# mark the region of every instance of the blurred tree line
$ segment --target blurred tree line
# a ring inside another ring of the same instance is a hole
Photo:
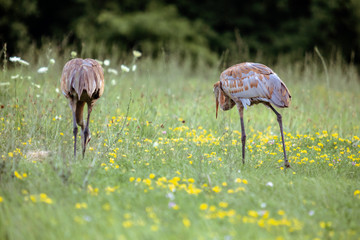
[[[190,54],[195,57],[201,57],[210,61],[226,51],[230,53],[251,55],[261,53],[265,56],[274,57],[280,55],[291,55],[301,58],[305,52],[313,50],[317,45],[325,54],[340,50],[347,61],[360,61],[360,0],[246,0],[240,1],[224,0],[220,1],[212,0],[136,0],[65,0],[59,1],[37,0],[0,0],[0,44],[7,43],[9,54],[19,54],[31,44],[40,45],[47,41],[81,46],[81,43],[95,48],[97,44],[104,44],[109,52],[115,44],[120,50],[129,50],[136,48],[154,56],[164,50],[172,50],[182,54]]]

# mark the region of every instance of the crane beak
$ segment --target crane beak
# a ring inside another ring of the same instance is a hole
[[[82,157],[84,158],[85,153],[86,149],[86,142],[84,146],[82,149]]]
[[[218,115],[218,110],[219,102],[218,98],[216,98],[216,120]]]
[[[83,133],[82,134],[82,151],[83,159],[85,154],[86,148],[88,143],[91,139],[90,131],[86,129],[85,129]]]
[[[219,100],[219,87],[220,83],[218,80],[218,82],[214,84],[214,87],[213,91],[215,96],[216,104],[216,119],[218,114]]]

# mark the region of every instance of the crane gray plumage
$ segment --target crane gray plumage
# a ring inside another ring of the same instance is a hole
[[[100,64],[96,60],[76,58],[69,61],[64,66],[61,78],[61,90],[65,97],[69,100],[73,115],[74,150],[74,155],[76,158],[76,153],[77,131],[78,133],[77,125],[81,126],[81,133],[82,139],[81,138],[83,158],[85,153],[86,147],[91,138],[89,127],[90,114],[95,103],[101,96],[104,90],[104,81],[103,70]],[[85,103],[88,105],[88,114],[86,123],[84,123],[83,116],[83,111]]]
[[[232,66],[221,73],[220,77],[220,81],[214,84],[214,92],[216,100],[216,118],[218,113],[218,106],[225,111],[230,109],[237,105],[240,117],[242,136],[242,161],[245,162],[245,145],[246,137],[243,119],[243,110],[254,104],[262,103],[271,109],[277,116],[277,120],[279,124],[282,140],[284,156],[285,167],[290,167],[286,154],[283,131],[281,114],[276,111],[272,105],[272,104],[280,108],[286,108],[290,105],[291,95],[284,82],[279,78],[277,74],[268,67],[262,64],[246,62]]]

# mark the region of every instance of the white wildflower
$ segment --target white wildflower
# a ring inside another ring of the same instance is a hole
[[[38,98],[41,96],[38,94],[35,96]]]
[[[262,203],[260,204],[261,208],[264,208],[268,205],[266,203]]]
[[[21,59],[20,58],[19,63],[27,66],[30,65],[27,61]]]
[[[315,211],[313,210],[311,210],[308,212],[309,216],[313,216],[315,213]]]
[[[15,57],[11,57],[8,59],[12,62],[17,62],[22,59],[19,57],[13,56]]]
[[[158,147],[159,145],[159,143],[158,142],[154,142],[153,145],[153,147]]]
[[[19,74],[13,76],[11,76],[11,79],[15,79],[19,78]]]
[[[133,51],[133,55],[137,58],[141,57],[142,55],[143,54],[139,51],[135,50]]]
[[[170,192],[171,193],[167,193],[166,196],[168,198],[171,200],[174,200],[175,198],[174,194]]]
[[[10,82],[0,82],[0,86],[5,86],[10,85]]]
[[[168,205],[169,208],[172,208],[176,206],[176,203],[172,202],[169,202]]]
[[[110,60],[106,59],[105,61],[104,59],[104,64],[105,66],[109,66],[110,64]]]
[[[59,88],[57,88],[55,89],[56,93],[59,93],[60,92]]]
[[[27,61],[23,60],[19,57],[13,56],[15,57],[11,57],[8,59],[12,62],[17,62],[24,65],[30,65]]]
[[[121,65],[121,70],[124,72],[129,72],[130,70],[127,66],[123,65]]]
[[[90,216],[86,215],[82,217],[84,218],[83,219],[88,222],[91,222],[92,220],[92,218]]]
[[[111,83],[112,85],[116,85],[116,80],[114,79],[112,79]]]
[[[110,68],[108,69],[108,73],[111,73],[115,75],[118,75],[118,71],[116,69]]]
[[[267,182],[266,185],[266,186],[273,187],[275,185],[271,182]]]
[[[132,69],[133,72],[136,71],[137,66],[135,64],[134,66],[133,64]]]
[[[230,235],[226,235],[224,238],[224,240],[232,240],[234,238]]]
[[[71,57],[75,58],[77,56],[77,52],[75,51],[71,51]]]
[[[257,212],[259,216],[264,216],[265,215],[267,211],[265,210],[261,210]]]
[[[42,67],[38,69],[37,72],[43,74],[41,73],[46,73],[48,71],[48,67]]]
[[[40,89],[41,86],[32,82],[31,84],[37,88]]]
[[[49,62],[50,62],[50,64],[54,65],[55,63],[55,59],[51,58]]]

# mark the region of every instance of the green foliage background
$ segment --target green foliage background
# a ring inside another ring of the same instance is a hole
[[[74,44],[80,47],[84,44],[96,48],[99,43],[103,43],[109,53],[115,47],[122,49],[128,49],[135,48],[156,56],[160,50],[175,50],[182,54],[190,54],[194,57],[202,57],[213,63],[216,57],[228,50],[231,56],[238,56],[239,50],[247,46],[250,55],[263,54],[269,57],[276,57],[280,55],[287,55],[294,59],[301,59],[304,53],[313,50],[314,46],[319,46],[324,55],[330,55],[339,50],[347,61],[359,61],[360,51],[360,2],[356,0],[304,0],[224,1],[155,0],[146,1],[114,0],[97,1],[93,0],[73,0],[56,1],[34,0],[0,0],[0,44],[8,43],[8,50],[12,55],[22,52],[31,44],[41,45],[49,41],[65,44]]]

